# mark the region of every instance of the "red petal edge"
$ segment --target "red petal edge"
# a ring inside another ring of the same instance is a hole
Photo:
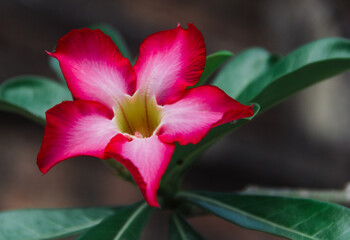
[[[200,31],[192,24],[188,24],[188,28],[184,29],[179,25],[174,29],[157,32],[149,36],[141,43],[139,51],[139,56],[134,67],[135,72],[137,76],[137,83],[136,90],[141,91],[145,91],[148,95],[155,96],[159,105],[169,104],[175,101],[181,97],[187,87],[195,85],[198,81],[204,69],[206,58],[206,50],[204,40]]]
[[[80,30],[74,29],[64,36],[59,40],[56,49],[54,53],[49,53],[49,55],[58,59],[63,74],[67,82],[68,87],[75,99],[81,99],[100,102],[107,106],[112,107],[114,103],[114,100],[125,94],[131,95],[135,92],[136,76],[128,59],[124,58],[117,47],[109,36],[105,34],[99,29],[93,30],[85,28]]]
[[[169,163],[175,147],[175,144],[167,144],[160,141],[156,135],[154,135],[149,138],[137,138],[129,139],[121,134],[117,134],[110,142],[106,148],[105,154],[115,159],[124,165],[130,172],[149,205],[155,207],[160,207],[157,198],[157,192],[161,178],[165,171]]]
[[[182,145],[185,145],[191,143],[196,144],[214,127],[231,121],[252,116],[254,114],[252,106],[243,105],[230,97],[223,91],[215,86],[201,86],[196,88],[188,89],[182,98],[175,103],[163,106],[163,117],[159,129],[157,133],[162,141],[169,143],[178,142]]]
[[[37,157],[37,164],[41,172],[44,174],[56,164],[69,158],[85,155],[92,156],[100,158],[104,158],[104,150],[111,138],[120,132],[115,128],[115,124],[112,120],[113,116],[113,112],[108,108],[97,102],[81,100],[66,101],[53,107],[46,112],[46,125],[42,145]]]

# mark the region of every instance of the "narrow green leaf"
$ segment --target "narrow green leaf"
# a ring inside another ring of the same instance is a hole
[[[235,99],[236,99],[241,92],[253,81],[271,68],[272,65],[276,63],[278,59],[276,56],[272,55],[264,49],[260,48],[253,48],[246,50],[230,60],[217,75],[212,84],[217,86],[223,90],[230,96]]]
[[[83,208],[61,209],[28,209],[9,211],[0,213],[0,240],[40,240],[55,239],[61,237],[73,236],[97,224],[105,218],[113,214],[116,209],[114,208],[99,208]]]
[[[108,24],[104,23],[98,23],[100,24],[95,24],[90,26],[89,28],[94,29],[99,29],[105,33],[107,35],[111,37],[111,38],[118,47],[119,50],[124,57],[130,59],[128,60],[132,60],[131,54],[129,49],[124,39],[118,30],[116,29],[112,26]]]
[[[141,202],[130,206],[121,208],[117,210],[114,214],[103,221],[79,237],[77,240],[123,240],[121,239],[130,240],[136,240],[140,239],[140,236],[144,226],[152,209],[146,202]]]
[[[170,217],[169,221],[169,225],[168,240],[204,240],[204,238],[195,231],[187,222],[187,221],[180,216],[176,214],[172,214]]]
[[[326,38],[305,45],[294,51],[278,62],[268,71],[264,74],[250,82],[244,89],[240,91],[237,100],[244,102],[256,102],[261,105],[262,111],[270,107],[289,96],[307,87],[320,81],[333,76],[350,69],[350,41],[345,39],[337,38]]]
[[[229,58],[233,56],[233,53],[229,52],[231,51],[222,50],[207,56],[204,70],[202,74],[200,79],[194,87],[200,86],[200,85],[204,84],[213,73]]]
[[[24,116],[37,121],[41,123],[45,123],[45,113],[48,109],[61,102],[67,100],[72,100],[71,95],[67,88],[47,78],[36,76],[21,76],[6,81],[0,85],[0,110],[8,111],[20,114]]]
[[[52,70],[53,70],[56,75],[58,79],[59,80],[66,85],[66,82],[61,70],[59,63],[59,62],[56,58],[49,56],[49,65]]]
[[[261,231],[296,240],[346,240],[350,239],[350,209],[335,204],[307,199],[279,197],[231,194],[202,192],[194,193],[185,192],[180,194],[180,197],[222,218],[246,228]]]

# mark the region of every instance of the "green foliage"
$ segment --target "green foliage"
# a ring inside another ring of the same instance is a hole
[[[7,211],[0,213],[0,240],[40,240],[55,239],[61,237],[73,236],[97,224],[105,218],[112,215],[117,208],[104,208],[83,208],[61,209],[25,209],[21,210]]]
[[[6,81],[0,85],[0,110],[12,112],[19,114],[44,124],[45,120],[45,112],[60,102],[67,100],[71,100],[71,95],[67,88],[47,78],[36,76],[20,76]]]
[[[187,222],[185,222],[187,221],[177,214],[173,213],[170,217],[169,221],[168,240],[203,240],[205,239],[196,232]]]
[[[212,74],[229,58],[233,56],[233,55],[230,51],[222,50],[207,56],[204,70],[202,74],[200,79],[194,87],[196,87],[205,84],[205,83]]]
[[[181,197],[194,204],[222,218],[246,228],[262,231],[295,240],[346,240],[350,239],[350,210],[344,207],[330,203],[306,199],[279,197],[230,194],[202,192],[194,193],[185,193],[180,194]]]
[[[78,240],[136,240],[140,239],[140,236],[144,226],[152,209],[146,202],[141,202],[127,207],[120,208],[111,216],[107,218],[100,223],[96,226],[92,228],[77,239]]]
[[[320,81],[333,76],[350,69],[350,41],[345,39],[335,38],[328,38],[316,41],[303,46],[289,54],[276,63],[272,65],[270,69],[249,82],[244,89],[243,89],[234,96],[238,100],[244,102],[256,102],[260,104],[262,111],[276,104],[291,95],[307,87]]]
[[[253,48],[246,50],[230,60],[217,75],[212,84],[224,90],[230,96],[235,99],[236,99],[241,92],[253,81],[258,77],[267,72],[271,67],[274,64],[278,61],[278,57],[271,54],[264,49],[260,48]]]
[[[59,63],[59,62],[56,58],[49,56],[49,65],[52,70],[53,70],[56,75],[58,79],[59,80],[66,85],[66,82],[61,70]]]
[[[205,150],[222,137],[243,125],[263,111],[295,93],[311,85],[350,69],[350,40],[335,38],[329,38],[310,43],[294,51],[285,57],[279,58],[260,48],[251,48],[230,59],[213,80],[213,84],[221,88],[230,96],[245,104],[254,104],[254,116],[216,127],[197,145],[176,146],[175,152],[161,183],[159,191],[164,206],[173,208],[178,206],[177,200],[190,202],[220,217],[244,227],[298,240],[327,240],[331,239],[344,240],[350,239],[350,210],[334,204],[304,199],[280,197],[209,193],[179,193],[179,199],[175,199],[182,178],[195,159]],[[121,208],[42,209],[20,210],[0,213],[0,239],[9,240],[43,240],[75,235],[83,233],[78,240],[101,239],[138,239],[152,209],[144,202]],[[56,104],[66,100],[73,100],[66,86],[43,77],[33,76],[21,76],[6,81],[0,85],[0,110],[13,112],[45,124],[45,112]],[[172,213],[169,222],[169,239],[204,239],[177,213]],[[203,74],[196,86],[204,84],[219,67],[233,55],[227,51],[220,51],[208,56]],[[131,54],[119,32],[108,24],[97,24],[89,27],[93,29],[100,29],[116,43],[123,56],[131,60]],[[65,82],[57,60],[50,57],[50,65],[60,80]],[[118,169],[122,174],[124,169]]]

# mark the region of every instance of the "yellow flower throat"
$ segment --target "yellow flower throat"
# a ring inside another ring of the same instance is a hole
[[[118,128],[122,133],[126,133],[138,137],[142,137],[144,138],[151,137],[159,125],[161,121],[162,113],[162,107],[157,105],[155,97],[148,97],[147,95],[136,92],[132,97],[128,96],[121,100],[117,101],[117,105],[114,109],[115,119],[116,124]]]

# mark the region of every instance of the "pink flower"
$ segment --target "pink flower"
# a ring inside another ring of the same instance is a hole
[[[191,143],[196,144],[214,127],[233,120],[252,116],[253,112],[252,107],[243,105],[229,97],[221,90],[213,86],[204,86],[188,89],[199,80],[205,66],[206,54],[203,36],[194,25],[189,24],[187,30],[178,26],[173,29],[159,32],[148,36],[140,46],[138,59],[133,67],[128,60],[123,57],[111,39],[101,31],[87,29],[73,30],[59,40],[56,51],[48,54],[58,59],[69,89],[74,97],[74,101],[64,101],[46,112],[47,123],[41,148],[36,162],[44,174],[52,167],[62,161],[76,156],[87,155],[103,159],[113,158],[120,162],[129,170],[142,192],[149,205],[158,207],[157,192],[161,178],[167,168],[177,142],[183,145]]]

